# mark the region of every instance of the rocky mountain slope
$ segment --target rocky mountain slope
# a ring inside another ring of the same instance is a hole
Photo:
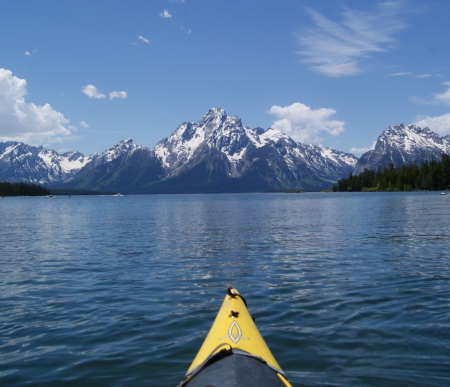
[[[378,138],[375,149],[367,152],[363,154],[356,165],[356,172],[362,172],[365,168],[370,169],[387,166],[391,163],[395,166],[399,166],[403,164],[411,164],[415,162],[420,164],[425,160],[435,160],[440,161],[443,153],[450,153],[450,136],[441,137],[427,128],[422,129],[414,125],[402,125],[389,126]]]
[[[83,175],[69,183],[67,187],[80,189],[113,190],[124,192],[147,193],[180,192],[234,192],[275,191],[298,188],[306,190],[319,190],[330,187],[332,183],[354,170],[357,160],[353,155],[331,149],[297,143],[288,136],[274,129],[251,128],[244,126],[238,116],[228,116],[223,109],[212,109],[197,123],[182,123],[170,137],[162,140],[154,148],[136,147],[112,161]]]
[[[118,142],[118,144],[100,154],[95,153],[91,155],[87,156],[75,151],[59,154],[53,150],[48,150],[42,147],[31,146],[20,142],[10,142],[0,143],[0,181],[5,181],[14,182],[23,181],[38,184],[53,184],[62,183],[70,181],[77,176],[85,173],[105,163],[110,162],[124,153],[126,153],[136,146],[131,140]]]

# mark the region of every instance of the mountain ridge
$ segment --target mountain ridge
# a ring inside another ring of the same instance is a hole
[[[440,159],[442,152],[450,153],[450,136],[441,137],[427,128],[422,129],[413,125],[396,125],[386,128],[379,137],[374,150],[367,152],[358,160],[354,155],[329,148],[299,143],[280,131],[272,128],[266,129],[245,127],[238,116],[230,116],[221,108],[211,108],[198,122],[184,122],[168,137],[161,140],[153,148],[137,145],[131,139],[123,140],[103,152],[85,156],[76,150],[59,154],[54,151],[17,142],[0,143],[0,180],[11,181],[24,181],[66,188],[103,191],[118,191],[130,193],[225,192],[278,191],[296,189],[316,191],[329,187],[338,180],[353,172],[361,171],[368,167],[375,168],[382,165],[419,162],[426,158]]]
[[[223,109],[213,107],[197,122],[184,122],[170,136],[159,141],[154,148],[141,149],[141,157],[127,158],[123,155],[121,163],[115,162],[115,172],[110,168],[103,167],[103,176],[99,171],[95,171],[95,179],[88,174],[69,184],[70,188],[109,189],[114,180],[113,188],[139,193],[186,192],[231,192],[276,191],[297,188],[308,190],[318,190],[329,187],[334,181],[352,171],[357,159],[353,155],[331,149],[297,143],[288,136],[275,129],[250,128],[243,125],[240,117],[227,115]],[[130,170],[144,169],[147,173],[140,175],[136,173],[130,181]],[[124,179],[125,171],[128,171],[127,180],[128,184],[124,186],[117,186]],[[92,186],[94,179],[98,184]],[[148,175],[153,176],[149,181]]]
[[[79,174],[83,174],[103,164],[113,160],[136,146],[131,139],[118,142],[117,144],[101,153],[96,153],[86,156],[77,151],[70,151],[60,154],[53,150],[46,149],[42,146],[36,147],[20,142],[12,141],[0,143],[0,180],[12,182],[23,181],[38,184],[52,184],[65,182],[73,180]]]

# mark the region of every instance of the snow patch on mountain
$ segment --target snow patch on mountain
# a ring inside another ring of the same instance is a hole
[[[355,167],[358,159],[352,155],[347,153],[339,152],[333,149],[325,147],[321,147],[323,148],[320,148],[321,154],[324,159],[329,159],[336,163],[342,163]]]
[[[260,142],[262,147],[263,146],[270,142],[277,142],[281,140],[288,140],[291,138],[277,129],[269,128],[268,130],[263,133],[260,137]]]
[[[56,170],[60,169],[62,173],[68,174],[75,170],[79,170],[82,168],[92,160],[92,157],[88,156],[87,157],[77,152],[71,152],[60,155],[53,151],[43,150],[37,155],[44,163],[48,168]],[[29,153],[23,156],[28,157],[32,155]]]

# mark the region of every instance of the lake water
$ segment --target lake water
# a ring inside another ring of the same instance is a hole
[[[263,337],[294,386],[450,386],[450,195],[415,193],[165,195],[133,195],[121,197],[81,196],[45,198],[0,198],[0,386],[175,386],[183,377],[212,323],[229,286],[235,286],[245,297]]]

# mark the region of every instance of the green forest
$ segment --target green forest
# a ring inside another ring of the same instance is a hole
[[[409,165],[403,165],[396,168],[392,163],[388,167],[380,168],[376,171],[366,169],[362,172],[354,175],[350,173],[349,177],[340,180],[331,188],[335,192],[364,192],[387,191],[445,190],[450,189],[450,156],[443,153],[441,161],[430,161],[425,160],[420,166],[416,163]]]
[[[9,196],[43,196],[50,195],[50,191],[45,188],[35,184],[20,182],[18,183],[0,182],[0,196],[4,197]]]

